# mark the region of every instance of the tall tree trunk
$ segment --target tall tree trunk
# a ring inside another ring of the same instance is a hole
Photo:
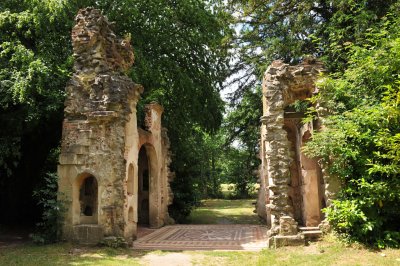
[[[211,172],[213,184],[213,191],[214,197],[217,196],[218,189],[217,184],[216,176],[215,171],[215,160],[214,151],[212,151],[211,156]]]

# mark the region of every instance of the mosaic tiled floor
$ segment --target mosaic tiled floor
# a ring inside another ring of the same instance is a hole
[[[259,250],[265,248],[267,243],[266,238],[266,234],[267,228],[259,225],[238,225],[240,224],[228,225],[178,225],[166,226],[133,242],[133,248],[151,250],[157,249],[162,250]]]

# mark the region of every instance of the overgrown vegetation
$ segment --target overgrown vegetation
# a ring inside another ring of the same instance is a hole
[[[234,70],[243,69],[236,78],[239,88],[232,96],[233,101],[239,98],[251,87],[260,80],[261,75],[272,60],[281,59],[288,63],[295,63],[310,54],[323,60],[330,75],[321,82],[319,95],[311,101],[317,105],[321,115],[326,115],[323,132],[315,135],[312,141],[308,143],[307,152],[311,155],[320,157],[331,173],[342,180],[343,189],[339,198],[326,212],[335,230],[351,239],[380,247],[390,246],[399,247],[398,211],[400,202],[399,171],[399,132],[400,127],[399,112],[399,1],[394,0],[384,2],[373,0],[351,1],[336,0],[330,1],[294,1],[288,0],[266,1],[250,1],[232,0],[229,7],[236,12],[236,27],[240,29],[232,37],[233,51],[237,57]],[[312,108],[307,112],[313,114],[316,110]]]
[[[33,191],[33,196],[37,201],[42,208],[43,209],[42,214],[41,221],[36,224],[37,226],[36,231],[31,237],[34,242],[40,244],[44,244],[53,243],[61,240],[61,231],[63,222],[62,217],[65,210],[65,202],[62,198],[62,195],[58,196],[57,190],[58,186],[58,175],[55,173],[47,173],[43,179],[44,185],[40,185],[40,189]]]
[[[329,168],[331,174],[340,178],[344,186],[340,196],[326,212],[329,220],[337,231],[352,239],[382,247],[389,246],[400,247],[400,226],[397,222],[400,218],[400,147],[400,34],[399,30],[400,22],[398,15],[390,13],[381,19],[377,27],[368,29],[364,34],[362,43],[348,43],[345,51],[349,57],[348,65],[343,73],[333,73],[321,82],[321,92],[314,100],[324,107],[329,115],[325,120],[326,128],[321,132],[314,135],[306,150],[313,156],[318,156]]]
[[[226,137],[223,170],[224,168],[225,183],[231,183],[235,185],[235,198],[249,198],[254,187],[254,184],[258,182],[258,169],[261,162],[259,158],[259,148],[260,124],[259,120],[262,114],[261,87],[255,89],[246,91],[243,96],[240,102],[236,104],[231,104],[231,109],[225,120],[223,128]]]

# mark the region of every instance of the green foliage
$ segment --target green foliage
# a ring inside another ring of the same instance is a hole
[[[222,197],[221,184],[223,180],[221,175],[222,173],[222,169],[221,165],[224,158],[224,150],[220,148],[224,145],[225,135],[224,137],[221,131],[220,131],[215,134],[211,134],[203,133],[203,139],[204,143],[202,151],[202,159],[199,163],[201,166],[201,176],[203,192],[203,198],[218,198]]]
[[[57,242],[61,239],[61,230],[63,222],[62,217],[65,210],[65,202],[61,199],[57,197],[58,195],[57,191],[58,185],[58,177],[56,173],[47,173],[43,178],[44,185],[39,189],[33,192],[34,197],[36,198],[38,203],[43,209],[42,217],[42,221],[37,224],[37,232],[31,235],[34,242],[38,244],[45,244]]]
[[[289,106],[290,107],[291,107],[297,112],[307,112],[309,107],[310,107],[310,102],[306,100],[296,100],[294,103]]]
[[[100,243],[100,245],[116,249],[119,248],[126,248],[128,245],[124,238],[122,237],[105,237]]]
[[[321,88],[320,93],[315,99],[320,105],[325,107],[330,115],[326,118],[325,129],[321,132],[314,135],[313,140],[309,142],[305,150],[310,155],[319,157],[328,166],[331,174],[340,178],[344,185],[339,200],[334,202],[327,212],[328,219],[337,231],[346,235],[351,239],[383,247],[387,246],[400,247],[399,224],[400,194],[400,116],[399,100],[400,86],[400,33],[398,29],[400,22],[398,16],[389,14],[359,37],[364,41],[349,45],[347,54],[348,58],[348,65],[345,71],[331,74],[320,83]]]
[[[228,198],[235,199],[246,199],[252,197],[254,193],[254,185],[257,181],[257,174],[255,171],[257,170],[259,163],[254,153],[248,150],[241,148],[229,147],[225,152],[223,158],[222,167],[223,170],[221,174],[223,180],[232,184],[234,184],[234,190]]]
[[[168,128],[172,151],[174,155],[172,169],[176,174],[174,187],[175,196],[173,208],[181,210],[183,215],[187,215],[192,205],[198,201],[197,193],[190,193],[192,186],[198,184],[198,155],[206,144],[202,140],[197,144],[198,136],[192,136],[193,131],[200,130],[209,133],[216,132],[222,121],[223,102],[218,92],[225,77],[227,68],[226,47],[220,45],[228,29],[223,22],[225,15],[218,9],[212,9],[208,2],[194,0],[166,1],[152,0],[148,1],[132,0],[117,1],[107,0],[96,1],[92,0],[72,1],[5,0],[0,2],[0,122],[7,127],[0,129],[0,184],[5,183],[5,190],[13,180],[31,179],[32,186],[41,180],[42,165],[50,150],[58,145],[61,134],[61,123],[63,115],[64,88],[72,72],[73,61],[70,34],[78,9],[91,6],[101,9],[110,21],[115,21],[115,32],[121,36],[131,36],[136,60],[134,67],[128,74],[134,81],[143,85],[145,90],[140,106],[155,100],[165,107],[163,124]],[[6,202],[11,200],[0,196],[0,202]],[[32,156],[31,151],[35,151],[35,162],[31,161]],[[31,163],[38,166],[33,170]],[[5,174],[11,177],[5,181]],[[43,138],[43,133],[51,137]]]
[[[234,14],[232,26],[236,31],[230,37],[228,42],[232,47],[233,55],[236,59],[232,70],[237,76],[239,88],[235,93],[234,98],[240,98],[245,90],[249,90],[262,79],[262,75],[271,62],[278,59],[283,60],[288,63],[297,63],[307,56],[314,56],[323,59],[327,68],[331,71],[343,70],[347,63],[347,54],[348,44],[362,42],[366,31],[384,15],[397,0],[390,0],[383,3],[379,0],[335,0],[331,1],[321,0],[272,0],[268,1],[258,0],[229,0],[227,9]],[[254,78],[250,78],[253,74]]]
[[[223,144],[223,137],[220,132],[214,133],[207,133],[198,126],[193,128],[190,135],[186,137],[185,145],[180,147],[179,153],[175,154],[175,158],[179,158],[174,162],[174,167],[180,169],[181,175],[177,176],[172,185],[174,193],[174,206],[169,210],[171,215],[179,222],[184,222],[194,206],[199,204],[201,199],[206,198],[216,198],[221,197],[220,185],[222,181],[221,174],[221,165],[224,150],[220,149]]]
[[[249,198],[255,183],[257,182],[258,176],[257,172],[260,162],[257,156],[259,152],[259,120],[262,113],[261,88],[259,87],[255,90],[246,91],[241,100],[229,113],[226,118],[223,129],[226,136],[226,147],[223,157],[222,168],[223,170],[222,175],[225,183],[233,183],[235,186],[235,198]]]
[[[23,135],[31,133],[41,126],[40,121],[51,120],[58,116],[63,106],[63,89],[68,78],[71,66],[70,47],[66,41],[68,36],[61,34],[70,28],[71,23],[66,23],[62,20],[64,13],[55,13],[44,16],[49,10],[49,6],[43,3],[38,3],[34,9],[30,9],[30,1],[4,1],[0,7],[0,121],[4,126],[0,132],[0,172],[6,171],[8,176],[12,175],[12,170],[16,168],[21,158],[21,147]]]

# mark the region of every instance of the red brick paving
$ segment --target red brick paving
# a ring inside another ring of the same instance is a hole
[[[133,249],[152,250],[252,250],[256,251],[265,248],[267,243],[266,234],[267,229],[265,226],[255,225],[223,224],[225,225],[178,225],[166,226],[142,237],[133,242]]]

